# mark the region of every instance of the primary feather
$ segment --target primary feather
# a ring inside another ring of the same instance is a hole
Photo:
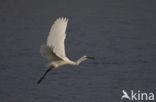
[[[66,57],[64,43],[66,36],[66,34],[65,34],[68,21],[68,19],[64,18],[58,18],[54,23],[51,28],[49,34],[47,41],[47,46],[49,46],[57,56],[63,59],[66,59]]]

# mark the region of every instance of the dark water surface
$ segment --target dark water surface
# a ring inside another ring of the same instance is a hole
[[[121,102],[122,90],[126,90],[128,91],[132,90],[144,92],[154,92],[156,96],[156,8],[154,0],[81,0],[83,1],[66,0],[0,0],[0,44],[1,48],[0,53],[0,102]],[[83,63],[79,66],[64,66],[48,74],[45,80],[38,86],[36,82],[46,69],[45,66],[48,62],[47,60],[41,57],[39,53],[40,45],[45,44],[48,34],[50,28],[55,19],[62,16],[69,18],[69,23],[67,28],[66,51],[67,56],[72,60],[76,60],[83,55],[88,55],[97,57],[95,61],[88,61]]]

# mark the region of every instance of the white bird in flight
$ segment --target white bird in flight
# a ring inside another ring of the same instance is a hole
[[[61,17],[63,18],[59,18],[55,21],[50,30],[49,35],[47,39],[47,44],[45,45],[41,45],[40,50],[40,52],[41,56],[42,56],[46,58],[52,62],[47,66],[49,67],[43,75],[38,81],[38,84],[41,83],[41,82],[49,71],[53,69],[55,69],[59,67],[67,64],[77,66],[75,65],[79,65],[82,61],[84,61],[88,59],[94,59],[94,57],[92,57],[84,56],[80,58],[76,61],[72,61],[66,57],[64,43],[66,36],[66,29],[68,21],[68,20],[69,19]]]

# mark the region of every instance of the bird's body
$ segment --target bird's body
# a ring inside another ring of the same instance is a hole
[[[51,28],[49,34],[47,41],[47,44],[46,45],[42,45],[40,49],[40,52],[42,56],[46,58],[50,61],[51,61],[49,65],[48,63],[48,67],[50,67],[44,74],[40,79],[38,82],[39,84],[45,76],[51,69],[55,69],[59,67],[67,64],[72,65],[79,65],[81,62],[86,60],[90,58],[91,60],[93,57],[84,56],[79,59],[78,60],[74,62],[75,61],[72,61],[66,57],[64,43],[66,36],[66,34],[65,34],[68,21],[68,19],[66,18],[58,18],[54,23]]]

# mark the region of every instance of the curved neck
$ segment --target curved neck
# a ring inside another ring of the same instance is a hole
[[[74,63],[72,60],[71,64],[74,65],[78,65],[82,62],[88,59],[85,59],[87,58],[82,57],[80,58],[76,61]]]

